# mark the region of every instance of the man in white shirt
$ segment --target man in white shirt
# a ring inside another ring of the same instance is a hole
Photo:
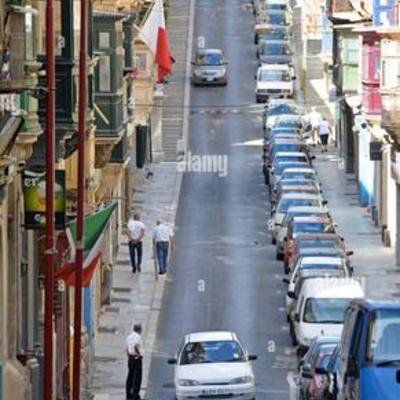
[[[321,115],[316,109],[316,107],[312,107],[311,111],[308,116],[309,122],[311,126],[311,132],[313,144],[314,146],[317,144],[319,127],[322,119]]]
[[[165,274],[167,270],[168,266],[168,258],[169,248],[172,247],[173,241],[173,230],[169,226],[165,224],[160,220],[158,220],[153,232],[153,244],[155,248],[156,253],[159,267],[159,274]]]
[[[140,400],[140,393],[142,378],[142,361],[144,352],[143,347],[143,342],[141,337],[142,329],[141,324],[135,324],[132,333],[127,337],[126,341],[126,345],[128,357],[128,374],[126,382],[126,400]]]
[[[142,240],[145,234],[146,227],[140,219],[140,215],[138,213],[134,213],[127,223],[127,231],[129,242],[129,249],[132,267],[132,272],[136,274],[136,270],[141,271],[142,255]]]
[[[325,117],[323,117],[319,127],[319,135],[322,148],[322,153],[327,152],[327,146],[329,142],[329,136],[332,135],[332,130],[330,125],[328,121],[327,121]]]

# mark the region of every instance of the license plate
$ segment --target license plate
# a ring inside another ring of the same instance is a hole
[[[206,80],[207,82],[211,82],[215,79],[212,77],[207,77]]]
[[[203,390],[202,391],[202,395],[223,395],[228,393],[229,392],[225,389],[205,389]]]

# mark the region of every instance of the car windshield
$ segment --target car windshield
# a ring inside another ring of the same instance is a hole
[[[334,229],[332,225],[331,224],[319,223],[295,223],[293,227],[293,233],[296,235],[304,233],[334,233]]]
[[[245,357],[243,351],[238,343],[234,341],[208,341],[204,342],[192,342],[185,345],[180,360],[180,365],[207,363],[239,362],[245,362]]]
[[[283,11],[287,10],[287,5],[285,4],[267,4],[269,3],[265,4],[265,9],[268,10],[279,10]]]
[[[285,225],[289,224],[294,217],[311,216],[317,216],[317,214],[316,213],[303,211],[302,212],[296,211],[291,211],[289,210],[285,216],[283,222],[284,226]]]
[[[298,247],[301,248],[335,248],[336,244],[334,240],[314,240],[310,239],[312,240],[302,240],[298,243]]]
[[[222,63],[223,59],[221,54],[219,53],[198,53],[196,57],[196,64],[201,65],[213,65],[217,66],[218,65],[222,65]]]
[[[292,171],[286,171],[284,174],[284,178],[287,179],[302,179],[315,180],[316,178],[314,172],[310,172]]]
[[[302,146],[298,144],[294,143],[289,143],[285,144],[281,143],[282,144],[274,144],[272,154],[274,154],[278,152],[291,152],[300,151],[302,148]]]
[[[265,55],[291,55],[291,52],[289,46],[285,44],[278,43],[274,43],[266,42],[263,47],[262,52]]]
[[[303,317],[303,322],[310,323],[320,323],[343,324],[345,312],[350,302],[350,299],[328,298],[308,298],[305,303]]]
[[[321,205],[319,200],[317,199],[304,199],[300,198],[292,199],[285,198],[280,200],[279,205],[277,209],[279,213],[285,213],[290,207],[299,206],[319,206]]]
[[[288,72],[287,71],[279,70],[267,70],[263,69],[265,70],[261,70],[259,76],[259,80],[264,82],[277,81],[290,81],[290,76]]]
[[[379,310],[375,312],[375,315],[369,325],[367,351],[367,360],[371,361],[375,363],[400,360],[400,309],[390,310]]]
[[[286,29],[284,28],[280,29],[275,29],[268,33],[267,33],[260,35],[259,40],[259,42],[274,40],[287,40],[289,39],[289,35]]]
[[[286,15],[283,11],[282,13],[269,13],[267,17],[268,19],[268,23],[272,25],[286,25],[287,22]]]
[[[313,264],[307,263],[301,263],[299,268],[303,270],[303,269],[312,270],[323,270],[327,269],[334,270],[341,268],[342,268],[342,265],[334,263],[311,263]]]
[[[272,116],[284,114],[292,114],[296,115],[298,114],[298,110],[294,107],[287,104],[280,104],[271,108],[268,108],[268,116]]]
[[[284,162],[307,162],[307,157],[303,155],[296,156],[288,155],[279,155],[275,157],[274,164]]]
[[[292,160],[289,160],[292,162],[285,161],[287,162],[281,162],[276,165],[275,170],[275,174],[279,176],[282,175],[285,169],[290,168],[302,166],[307,166],[307,163],[296,163]]]

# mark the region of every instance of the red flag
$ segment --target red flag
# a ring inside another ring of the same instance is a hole
[[[140,39],[148,46],[153,53],[158,67],[158,72],[157,81],[162,82],[167,75],[171,73],[172,65],[172,58],[170,54],[167,33],[165,23],[163,0],[156,0],[139,34]]]

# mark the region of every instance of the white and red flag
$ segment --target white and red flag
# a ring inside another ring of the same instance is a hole
[[[173,60],[170,54],[166,29],[165,24],[165,20],[163,0],[155,0],[154,4],[144,24],[139,33],[139,37],[150,49],[153,52],[158,69],[157,81],[162,83],[164,79],[171,71]]]

